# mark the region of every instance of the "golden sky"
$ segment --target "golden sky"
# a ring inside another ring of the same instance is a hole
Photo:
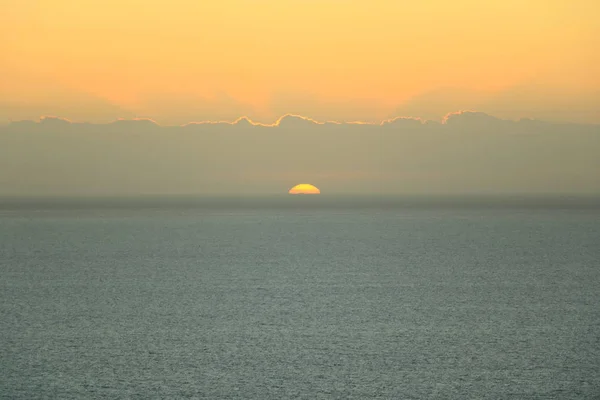
[[[191,119],[228,119],[244,114],[267,121],[287,112],[307,114],[317,118],[374,120],[405,113],[427,117],[440,117],[454,108],[473,107],[507,118],[552,116],[565,120],[600,123],[600,66],[600,2],[596,0],[427,0],[419,1],[381,0],[227,0],[211,1],[189,0],[0,0],[0,94],[1,118],[32,118],[41,113],[56,113],[76,119],[96,120],[145,115],[166,123],[181,123]]]

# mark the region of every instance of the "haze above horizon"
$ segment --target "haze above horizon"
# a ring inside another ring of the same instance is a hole
[[[382,124],[322,123],[296,116],[288,116],[271,125],[255,125],[247,120],[239,120],[235,123],[204,123],[181,126],[162,126],[148,120],[121,120],[108,124],[73,123],[59,118],[17,122],[0,128],[0,195],[122,196],[151,194],[242,195],[282,193],[299,182],[311,182],[329,194],[392,194],[396,195],[467,194],[600,194],[600,124],[559,124],[527,119],[511,121],[476,112],[450,113],[442,123],[406,118],[393,119]]]

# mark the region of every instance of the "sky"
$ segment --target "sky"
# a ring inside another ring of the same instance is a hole
[[[285,193],[297,183],[312,183],[326,193],[434,194],[439,193],[600,193],[600,23],[600,3],[596,0],[424,0],[420,1],[378,0],[168,0],[0,0],[0,195],[84,195]]]
[[[203,120],[234,120],[244,114],[257,121],[272,122],[288,112],[323,120],[350,121],[377,121],[396,116],[411,116],[439,120],[447,113],[470,108],[506,119],[535,118],[554,121],[600,124],[600,13],[600,2],[593,0],[459,0],[387,1],[301,0],[232,0],[210,1],[186,0],[0,0],[0,123],[21,119],[35,119],[43,115],[55,115],[79,121],[106,122],[119,118],[148,117],[168,126]]]

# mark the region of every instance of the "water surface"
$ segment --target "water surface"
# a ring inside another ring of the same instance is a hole
[[[152,398],[267,399],[300,398],[587,399],[600,395],[600,213],[594,207],[465,207],[447,206],[307,207],[175,206],[111,207],[11,207],[5,204],[0,215],[0,397],[9,399]]]

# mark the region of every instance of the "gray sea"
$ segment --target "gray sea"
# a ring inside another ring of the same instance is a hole
[[[282,198],[275,201],[148,202],[6,201],[0,205],[0,399],[166,399],[189,398],[228,399],[600,399],[600,208],[592,205],[528,202],[491,203],[349,202],[320,202],[299,198],[288,204]]]

